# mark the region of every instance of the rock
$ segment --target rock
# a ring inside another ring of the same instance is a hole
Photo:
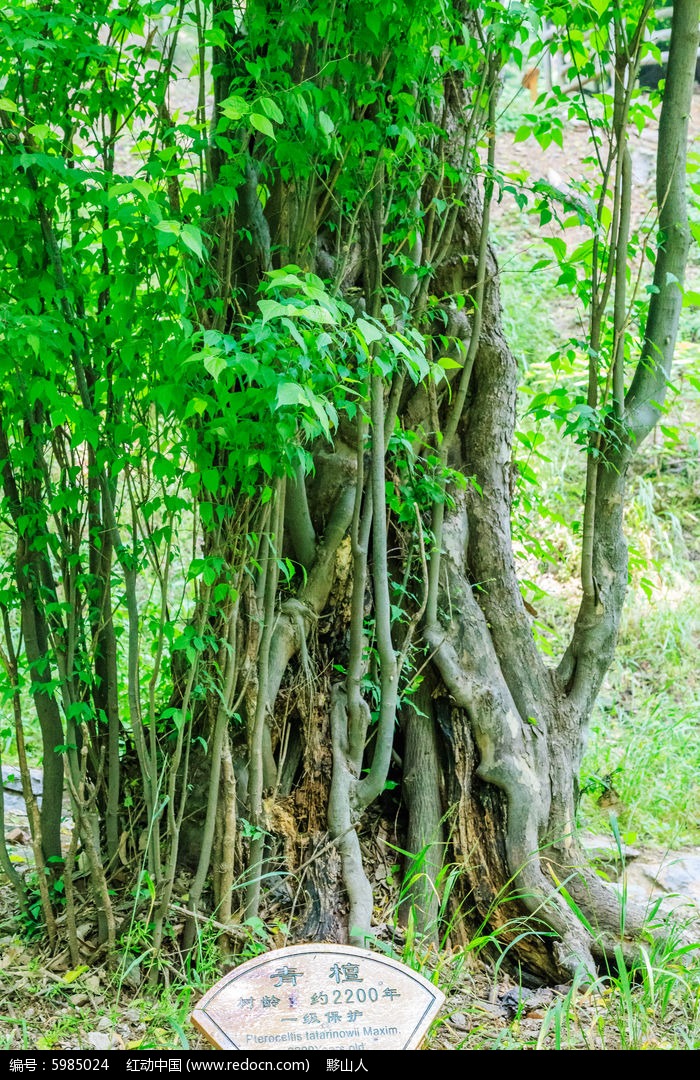
[[[19,766],[2,765],[2,787],[7,791],[17,793],[21,795],[23,791],[20,771]],[[31,787],[34,794],[41,796],[43,789],[43,781],[42,770],[35,768],[30,768]]]
[[[581,844],[588,857],[595,860],[610,861],[619,861],[621,856],[626,861],[638,858],[641,854],[639,850],[623,843],[619,849],[615,839],[612,835],[598,834],[588,834],[581,837]]]
[[[506,1014],[511,1020],[519,1014],[521,1018],[528,1017],[541,1019],[547,1007],[552,1004],[555,996],[554,990],[548,987],[542,987],[535,990],[531,990],[521,986],[510,989],[499,997],[501,1014]]]
[[[494,1019],[502,1019],[510,1014],[508,1009],[499,1004],[483,1000],[479,1000],[475,1003],[475,1007],[481,1012]]]
[[[6,833],[5,839],[6,843],[15,845],[29,845],[31,842],[31,836],[28,830],[16,826]]]
[[[513,987],[500,996],[499,1001],[502,1008],[507,1011],[510,1018],[514,1018],[519,1011],[524,1012],[527,1000],[532,996],[532,992],[522,987]]]
[[[639,148],[634,148],[631,155],[632,165],[632,176],[633,182],[642,185],[647,184],[652,178],[654,174],[655,154],[653,151]]]
[[[700,855],[689,855],[678,858],[672,857],[661,865],[657,874],[657,879],[663,888],[669,892],[675,892],[688,897],[696,902],[700,901]]]
[[[91,1049],[102,1051],[113,1049],[112,1042],[112,1036],[106,1032],[98,1031],[86,1032],[85,1039],[86,1045]]]
[[[646,854],[644,861],[635,861],[624,871],[624,885],[627,896],[630,900],[645,907],[654,918],[662,918],[671,914],[685,922],[700,920],[700,851],[696,848],[689,848],[687,853],[678,852],[652,859]],[[619,894],[623,885],[618,882],[613,886]]]

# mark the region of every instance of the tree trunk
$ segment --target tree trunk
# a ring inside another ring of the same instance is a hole
[[[406,831],[406,856],[401,915],[404,922],[412,918],[417,932],[438,943],[440,931],[438,916],[443,901],[441,872],[446,861],[445,820],[447,803],[444,790],[443,764],[440,749],[440,735],[434,712],[430,681],[424,680],[404,711],[403,728],[402,791],[408,816]]]
[[[497,258],[490,241],[490,205],[513,180],[497,174],[495,151],[502,68],[527,33],[527,6],[495,10],[463,0],[437,5],[286,5],[250,0],[242,11],[216,0],[195,7],[202,69],[196,124],[175,125],[164,104],[175,51],[164,54],[154,83],[146,49],[142,66],[150,89],[119,114],[118,94],[100,120],[106,179],[98,200],[102,250],[92,265],[93,240],[73,204],[82,196],[69,130],[57,155],[36,153],[33,94],[53,101],[49,50],[30,79],[17,69],[3,86],[2,145],[18,148],[4,180],[17,221],[31,202],[28,251],[9,252],[30,300],[17,317],[24,358],[27,329],[48,310],[46,371],[37,354],[37,400],[46,389],[70,441],[79,430],[88,465],[60,463],[61,480],[75,493],[74,540],[61,547],[51,414],[17,396],[12,417],[0,414],[0,469],[17,551],[16,581],[23,654],[42,731],[46,791],[42,819],[45,855],[59,859],[64,726],[72,791],[79,790],[96,894],[107,922],[112,910],[99,845],[116,865],[122,850],[124,740],[137,761],[146,851],[135,860],[157,893],[153,955],[163,946],[178,866],[191,873],[185,946],[193,945],[204,909],[217,909],[226,928],[243,913],[253,927],[267,904],[292,919],[296,936],[368,941],[374,919],[372,817],[391,797],[390,773],[401,777],[395,846],[407,855],[400,917],[439,942],[457,911],[492,931],[495,949],[536,978],[564,979],[589,971],[620,933],[620,911],[583,859],[576,833],[577,778],[591,709],[613,655],[628,576],[623,526],[625,478],[635,452],[658,418],[671,368],[689,240],[685,185],[687,130],[698,38],[698,0],[676,0],[660,132],[657,190],[660,233],[645,339],[631,379],[626,371],[630,173],[626,131],[649,8],[598,13],[615,44],[612,117],[604,141],[586,108],[600,170],[592,228],[585,477],[580,606],[565,653],[555,669],[541,656],[521,593],[512,529],[519,372],[502,327]],[[155,119],[145,181],[114,185],[114,141],[152,108]],[[192,554],[176,604],[171,575],[186,490],[195,506]],[[97,713],[84,728],[92,773],[79,773],[77,714],[90,698]],[[149,558],[161,593],[156,616],[139,579]],[[214,114],[206,130],[206,41],[212,45]],[[171,534],[165,551],[150,518],[161,513]],[[72,588],[86,550],[90,580]],[[98,780],[99,829],[92,811],[91,779]],[[134,374],[142,346],[149,359],[141,383]],[[70,226],[63,235],[64,189],[70,189]],[[66,91],[59,111],[72,117],[76,102]],[[149,633],[151,679],[141,686]],[[109,308],[125,279],[134,292]],[[113,332],[133,312],[137,331]],[[54,551],[60,551],[62,581],[53,582]],[[133,409],[138,437],[120,421]],[[151,247],[139,262],[140,228]],[[122,45],[104,61],[120,68]],[[143,498],[131,485],[142,467]],[[120,89],[132,94],[130,67]],[[640,924],[628,911],[625,933]],[[41,297],[28,287],[39,274]]]
[[[370,930],[372,899],[360,843],[361,816],[385,786],[394,724],[400,719],[403,732],[403,792],[409,817],[405,844],[411,857],[402,916],[411,911],[420,931],[436,934],[445,846],[443,823],[457,803],[450,851],[463,869],[461,888],[482,919],[495,929],[499,944],[538,975],[561,979],[594,967],[594,923],[604,937],[619,930],[619,913],[588,873],[576,836],[577,779],[591,706],[613,653],[626,582],[626,556],[622,528],[624,477],[636,435],[599,445],[589,497],[596,501],[589,520],[593,563],[571,644],[557,672],[539,655],[520,590],[511,537],[513,451],[519,372],[502,333],[496,258],[488,243],[492,150],[483,184],[474,170],[476,142],[486,130],[493,146],[499,57],[487,44],[469,88],[450,71],[443,76],[446,143],[436,142],[453,168],[447,177],[411,176],[413,196],[396,212],[384,162],[358,159],[357,169],[367,169],[368,194],[358,198],[352,223],[343,218],[325,186],[261,162],[266,142],[256,135],[239,187],[239,221],[251,246],[244,270],[233,270],[247,306],[254,307],[258,275],[290,253],[346,295],[361,294],[354,309],[377,318],[389,284],[400,327],[424,326],[428,284],[433,296],[454,298],[437,307],[448,337],[428,336],[426,351],[453,357],[450,394],[424,383],[406,390],[402,378],[369,373],[363,390],[366,421],[346,420],[335,454],[317,447],[315,480],[297,469],[284,516],[293,558],[319,582],[318,540],[330,510],[351,496],[333,551],[349,524],[353,558],[349,577],[333,557],[310,606],[302,586],[293,618],[289,600],[280,602],[272,640],[261,652],[265,700],[256,697],[258,739],[279,706],[279,688],[294,699],[293,656],[307,673],[311,623],[330,605],[331,626],[313,631],[332,668],[347,673],[325,697],[333,762],[327,817],[330,838],[340,856],[350,904],[350,936],[359,942]],[[384,446],[396,429],[420,432],[415,463],[421,466],[434,446],[445,467],[473,478],[462,493],[440,479],[444,492],[431,507],[435,547],[423,555],[422,585],[415,532],[412,543],[384,505],[386,469],[400,470]],[[229,88],[243,58],[262,48],[265,4],[249,8],[247,38],[235,37],[222,86]],[[674,120],[676,170],[662,174],[664,220],[671,235],[683,217],[684,197],[676,191],[685,135]],[[323,752],[306,724],[301,733],[305,765],[294,781],[298,801],[321,798],[316,762]],[[333,890],[322,889],[317,867],[305,873],[312,910],[304,931],[329,933]],[[407,231],[405,204],[422,220],[402,274],[381,267],[392,262],[391,228]],[[668,81],[674,81],[663,115],[686,112],[693,81],[681,61],[671,59]],[[297,49],[288,76],[290,88],[323,70],[311,33],[303,60]],[[397,692],[399,672],[409,653],[425,673],[424,687],[403,705]],[[387,620],[389,595],[402,577],[415,597],[400,622]],[[662,249],[656,278],[668,267],[680,280],[685,251],[681,240]],[[488,24],[455,6],[455,23],[488,38]],[[389,529],[414,561],[385,561]],[[323,488],[338,465],[340,448],[351,487]],[[377,77],[390,80],[394,57],[368,57]],[[252,820],[259,820],[263,786],[254,784]],[[676,31],[672,55],[693,46]],[[253,886],[247,912],[257,912],[261,892]],[[346,592],[330,596],[340,572],[345,573]],[[262,840],[257,840],[250,871],[261,866]],[[369,365],[383,347],[379,332],[369,351]],[[264,173],[269,191],[263,214],[259,184]],[[643,361],[628,397],[638,399]],[[670,333],[677,313],[658,315]],[[653,308],[648,341],[658,340]],[[442,197],[447,208],[436,219],[435,199]],[[675,22],[693,19],[680,4]],[[321,840],[316,822],[307,849]],[[278,756],[281,743],[273,734],[272,749]],[[616,370],[616,394],[625,386]],[[374,686],[371,707],[364,686]]]

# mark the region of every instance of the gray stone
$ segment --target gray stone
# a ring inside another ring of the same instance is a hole
[[[590,859],[601,861],[628,861],[639,857],[641,851],[623,843],[619,849],[615,837],[608,834],[585,834],[580,837],[581,846]]]
[[[2,787],[7,791],[22,794],[23,790],[19,766],[6,765],[2,765]],[[41,795],[43,790],[43,775],[41,770],[37,768],[30,768],[30,774],[32,791],[36,795]]]
[[[101,1051],[113,1049],[113,1042],[112,1035],[108,1033],[99,1031],[86,1032],[85,1040],[89,1048]]]
[[[645,907],[655,919],[671,915],[682,922],[697,922],[700,918],[700,854],[697,848],[690,848],[685,852],[669,852],[664,857],[650,858],[648,854],[643,860],[634,862],[625,869],[623,877],[624,886],[629,899]],[[619,893],[623,884],[619,882],[614,887]]]

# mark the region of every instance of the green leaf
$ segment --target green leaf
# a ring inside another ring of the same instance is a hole
[[[220,474],[218,469],[214,468],[204,469],[201,475],[204,488],[209,492],[214,493],[218,490],[220,482]]]
[[[287,381],[279,384],[277,389],[276,400],[276,407],[303,405],[308,404],[308,397],[306,392],[303,387],[296,383]]]
[[[255,129],[274,140],[275,138],[274,130],[271,121],[265,116],[258,113],[252,113],[250,116],[250,122]]]
[[[49,137],[51,133],[50,128],[45,124],[37,124],[29,128],[29,134],[39,141],[43,141]]]
[[[182,225],[177,221],[173,220],[165,220],[160,222],[156,226],[156,231],[166,236],[180,237]]]
[[[363,337],[365,342],[369,345],[375,342],[382,340],[383,335],[380,329],[373,324],[362,318],[356,319],[356,325]]]
[[[85,973],[90,970],[88,965],[83,964],[65,973],[62,978],[62,982],[66,984],[71,984],[81,977]]]
[[[204,38],[206,45],[216,47],[223,49],[226,47],[226,36],[222,27],[214,27],[207,29]]]
[[[303,354],[306,354],[307,350],[305,341],[292,319],[286,318],[282,318],[281,323],[291,336]]]
[[[128,182],[115,184],[110,186],[108,194],[110,199],[135,192],[147,199],[153,192],[153,186],[144,180],[135,179]]]
[[[282,112],[274,101],[268,97],[263,97],[258,100],[257,104],[264,114],[272,120],[280,124],[285,120]]]
[[[330,440],[330,428],[329,417],[325,409],[321,400],[317,396],[312,396],[310,403],[312,409],[326,437]]]
[[[268,271],[272,286],[276,289],[286,287],[294,289],[301,293],[305,291],[305,283],[303,278],[294,273],[290,272],[288,267],[278,271]]]
[[[219,106],[222,114],[229,119],[236,121],[247,115],[250,111],[250,106],[244,99],[238,96],[231,96],[223,100]]]
[[[201,231],[193,225],[189,224],[182,225],[180,233],[180,238],[183,244],[198,257],[201,261],[205,261],[205,252],[202,241]]]
[[[335,131],[335,126],[332,119],[325,111],[321,110],[319,113],[318,118],[319,126],[325,135],[329,136]]]
[[[263,325],[273,318],[282,317],[288,317],[291,313],[289,309],[290,305],[283,304],[278,301],[270,299],[264,299],[258,302],[258,307],[263,317]]]
[[[566,257],[566,245],[565,241],[558,237],[543,237],[543,241],[551,247],[556,257],[560,261]]]
[[[291,303],[284,304],[275,300],[265,299],[258,302],[258,306],[263,316],[263,325],[273,318],[282,317],[302,317],[314,323],[332,324],[335,320],[331,312],[319,305],[311,304],[306,305]]]
[[[206,371],[214,378],[217,383],[223,371],[228,366],[224,356],[217,352],[205,352],[201,353],[203,360],[203,364]]]

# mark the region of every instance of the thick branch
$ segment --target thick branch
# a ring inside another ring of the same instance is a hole
[[[657,162],[657,199],[659,206],[660,245],[656,261],[654,280],[655,290],[651,298],[642,354],[626,402],[631,436],[637,447],[659,420],[671,370],[682,300],[682,292],[690,239],[687,211],[686,170],[688,128],[694,84],[699,32],[700,0],[676,0],[673,10],[673,21],[666,81],[659,126]]]
[[[248,737],[249,753],[249,812],[257,831],[250,844],[249,865],[250,876],[246,891],[246,914],[248,918],[257,917],[260,898],[262,866],[264,846],[263,819],[263,745],[269,698],[268,690],[271,644],[274,630],[275,608],[283,528],[285,487],[283,481],[276,484],[277,503],[271,523],[271,531],[267,538],[266,550],[262,636],[258,660],[258,691],[255,715],[252,719]],[[220,757],[212,765],[212,783],[218,791]],[[215,810],[210,799],[209,808],[212,812],[210,821],[212,837],[215,815]],[[220,745],[214,751],[220,756]]]
[[[380,668],[380,701],[375,750],[369,774],[355,789],[354,806],[363,808],[371,804],[383,790],[390,763],[398,698],[398,664],[392,640],[386,529],[386,496],[384,418],[384,384],[380,375],[372,375],[372,473],[371,477],[373,512],[372,539],[376,637]]]
[[[333,768],[328,807],[328,826],[331,837],[336,840],[343,867],[343,877],[350,903],[348,923],[351,943],[363,946],[370,929],[373,906],[372,890],[364,870],[360,847],[351,806],[351,794],[356,785],[356,780],[353,763],[348,754],[347,730],[348,724],[346,695],[342,686],[338,683],[332,687],[331,700],[331,740],[333,755]]]
[[[539,855],[541,834],[548,822],[550,805],[549,768],[546,724],[534,726],[522,723],[516,704],[502,675],[486,620],[456,562],[446,551],[445,562],[455,614],[448,630],[427,629],[425,636],[434,653],[434,662],[457,705],[466,712],[480,755],[477,775],[505,792],[508,808],[505,837],[508,868],[517,889],[517,897],[529,911],[557,932],[561,939],[557,949],[560,968],[571,973],[580,965],[593,970],[589,935],[572,915],[565,902],[543,875]]]
[[[693,90],[700,7],[698,0],[682,0],[674,6],[674,24],[666,86],[660,122],[657,162],[657,196],[660,204],[661,244],[658,252],[644,346],[625,404],[627,432],[615,432],[622,441],[602,448],[602,459],[598,467],[592,561],[597,603],[593,604],[584,596],[571,639],[557,672],[582,716],[587,717],[613,656],[627,581],[627,552],[623,532],[623,516],[626,472],[634,452],[659,419],[672,364],[682,300],[682,289],[689,244],[686,193],[686,151],[688,123]]]
[[[545,668],[534,643],[530,620],[521,597],[512,544],[511,527],[512,449],[518,381],[517,363],[500,333],[498,299],[496,292],[489,289],[486,301],[488,308],[485,324],[489,329],[483,334],[473,373],[473,393],[479,407],[468,411],[465,417],[462,455],[466,468],[475,473],[481,491],[471,491],[469,502],[468,562],[470,574],[476,585],[478,602],[486,617],[505,679],[523,718],[540,716],[539,700],[542,684],[546,682]]]
[[[316,544],[315,531],[311,519],[306,491],[304,471],[300,465],[296,468],[293,480],[288,481],[289,495],[285,504],[285,530],[291,541],[294,548],[294,552],[302,566],[307,570],[311,567],[315,556]]]
[[[306,581],[294,600],[285,603],[276,620],[270,648],[269,671],[267,681],[267,710],[271,713],[286,668],[291,658],[300,647],[302,635],[306,634],[314,618],[320,614],[328,599],[333,583],[336,552],[351,523],[354,503],[354,486],[348,483],[341,491],[337,499],[324,535],[317,547],[316,558]]]

